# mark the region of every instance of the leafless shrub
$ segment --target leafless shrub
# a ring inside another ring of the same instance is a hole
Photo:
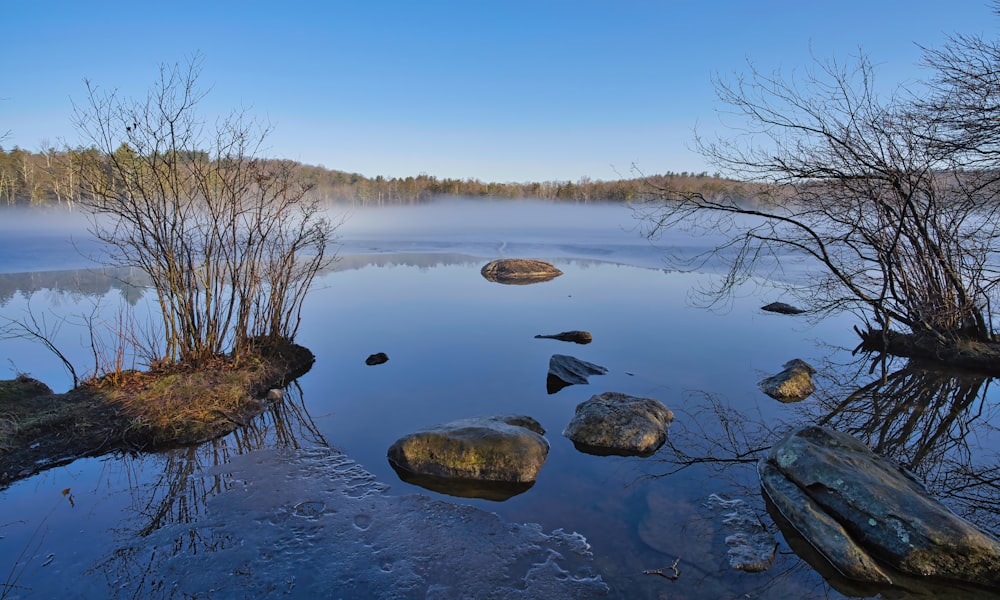
[[[251,118],[245,110],[236,111],[208,126],[195,111],[205,94],[197,86],[201,62],[197,56],[186,64],[161,67],[160,77],[145,98],[130,99],[87,82],[87,101],[74,109],[77,127],[99,152],[81,153],[81,178],[87,190],[81,202],[92,215],[92,232],[110,247],[109,259],[114,265],[136,267],[149,276],[162,314],[166,360],[196,363],[227,351],[239,357],[257,343],[292,339],[297,331],[302,303],[316,273],[329,261],[325,251],[335,229],[316,202],[307,197],[308,187],[296,180],[290,164],[258,157],[270,128]]]

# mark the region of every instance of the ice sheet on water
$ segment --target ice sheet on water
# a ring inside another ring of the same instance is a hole
[[[113,553],[104,567],[111,588],[124,597],[200,597],[204,595],[250,597],[399,598],[592,598],[607,595],[607,586],[591,570],[591,555],[584,536],[559,530],[545,534],[538,525],[506,523],[494,513],[417,495],[393,496],[386,493],[386,487],[346,456],[324,449],[281,449],[250,452],[216,469],[215,475],[227,480],[226,490],[209,499],[207,516],[194,523],[169,525]]]

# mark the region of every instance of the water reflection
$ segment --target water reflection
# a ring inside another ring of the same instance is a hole
[[[0,308],[19,295],[27,299],[34,293],[43,290],[90,297],[102,297],[113,291],[118,291],[123,299],[131,305],[136,305],[150,284],[148,276],[135,268],[112,268],[108,267],[37,271],[14,273],[0,273]],[[426,269],[450,265],[478,265],[482,260],[463,254],[443,253],[439,254],[371,254],[343,255],[324,269],[324,273],[335,271],[355,270],[373,266],[381,267],[408,266]]]
[[[133,498],[132,510],[144,523],[136,529],[139,536],[146,536],[168,523],[190,523],[200,516],[209,498],[228,489],[228,484],[217,468],[227,464],[235,456],[267,448],[301,448],[305,446],[328,445],[306,409],[300,387],[294,383],[285,389],[282,400],[271,404],[262,415],[226,436],[200,445],[173,449],[158,454],[163,461],[162,471],[154,483],[146,488],[140,488],[144,493]]]
[[[299,396],[286,400],[248,428],[208,445],[166,453],[163,474],[153,486],[132,499],[139,527],[120,530],[116,547],[91,567],[74,591],[83,596],[164,598],[213,596],[380,597],[521,597],[597,598],[607,596],[608,587],[591,571],[589,546],[582,535],[560,531],[544,534],[539,526],[507,524],[493,513],[417,495],[398,497],[386,495],[387,487],[347,457],[327,447]]]
[[[689,405],[672,425],[666,449],[657,460],[667,467],[659,476],[672,475],[696,466],[726,475],[732,482],[740,481],[777,440],[792,428],[808,423],[826,426],[858,438],[879,454],[899,463],[924,483],[929,493],[972,524],[995,536],[1000,534],[1000,458],[995,450],[998,446],[997,413],[1000,408],[986,399],[992,378],[973,373],[943,369],[912,361],[895,370],[881,358],[821,369],[825,389],[802,403],[788,408],[779,419],[759,411],[735,408],[709,393],[689,393]],[[768,511],[792,550],[823,575],[834,589],[851,596],[916,597],[986,597],[985,592],[929,586],[927,582],[911,580],[891,592],[846,581],[774,511]],[[746,494],[758,496],[747,483],[744,487]],[[871,380],[858,388],[857,381]]]
[[[113,290],[120,292],[122,299],[134,306],[142,297],[144,289],[148,283],[148,278],[136,270],[127,268],[117,269],[83,269],[40,271],[20,273],[0,273],[0,306],[5,305],[18,295],[28,298],[34,293],[42,290],[96,297],[104,296]]]
[[[986,400],[992,378],[969,372],[944,370],[916,362],[908,362],[904,367],[876,379],[838,400],[828,395],[819,399],[813,411],[821,415],[814,422],[849,434],[863,441],[878,454],[893,460],[916,475],[933,495],[971,522],[995,534],[1000,533],[1000,456],[996,453],[997,430],[995,425],[998,407]]]
[[[478,498],[498,502],[502,502],[527,491],[534,486],[535,481],[519,482],[511,482],[480,480],[467,480],[436,477],[414,473],[399,467],[390,460],[390,465],[402,481],[433,491],[450,496],[465,498]]]
[[[143,590],[156,590],[157,582],[146,578],[157,571],[159,562],[165,559],[135,541],[135,537],[144,538],[167,526],[194,524],[206,518],[207,507],[210,499],[238,485],[238,481],[228,477],[226,466],[236,457],[264,449],[299,449],[309,447],[329,447],[307,410],[300,386],[294,382],[284,390],[282,399],[271,404],[264,413],[245,426],[224,437],[199,445],[173,449],[148,456],[139,454],[123,456],[122,466],[133,480],[138,481],[149,460],[163,461],[159,473],[148,485],[130,485],[130,501],[126,510],[128,527],[119,530],[121,547],[112,550],[89,570],[90,574],[104,573],[110,590],[128,596]],[[218,551],[232,543],[232,539],[204,534],[195,527],[187,535],[176,538],[172,550],[173,554],[200,555],[210,551]],[[131,592],[125,591],[132,586],[139,586]]]

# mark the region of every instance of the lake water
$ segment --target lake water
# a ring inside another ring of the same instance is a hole
[[[625,206],[450,200],[418,206],[345,211],[336,264],[317,280],[304,311],[298,342],[315,352],[315,367],[288,390],[287,400],[246,429],[194,449],[78,460],[15,483],[0,492],[0,597],[111,597],[556,598],[826,598],[840,595],[789,549],[766,515],[753,460],[791,426],[824,420],[902,457],[931,456],[912,466],[932,484],[961,468],[996,469],[995,394],[982,378],[961,382],[969,402],[950,416],[936,404],[881,412],[869,396],[843,401],[876,377],[849,352],[857,343],[847,316],[811,321],[762,311],[758,307],[782,297],[762,287],[747,287],[721,310],[711,311],[691,303],[691,292],[715,278],[713,262],[693,274],[664,269],[666,251],[694,253],[713,242],[672,232],[652,244],[639,235],[633,213]],[[92,361],[79,314],[116,315],[123,302],[144,319],[148,297],[120,283],[120,273],[82,271],[81,249],[95,251],[78,221],[5,215],[0,226],[0,315],[19,319],[28,309],[60,327],[52,336],[83,372]],[[401,482],[385,458],[394,440],[421,427],[468,417],[511,413],[530,415],[544,426],[551,451],[534,487],[503,501],[455,497]],[[676,413],[668,445],[649,458],[581,454],[562,433],[577,404],[605,390],[658,399]],[[751,574],[729,568],[726,539],[731,534],[720,500],[741,500],[775,535],[778,551],[770,570]],[[818,393],[801,403],[782,404],[761,393],[756,383],[794,357],[818,367]],[[0,341],[5,379],[25,371],[63,392],[72,383],[55,358],[23,340]],[[545,283],[511,286],[488,282],[478,272],[487,261],[504,256],[549,260],[565,274]],[[565,354],[606,367],[608,373],[550,395],[545,384],[551,355]],[[995,532],[998,510],[986,487],[980,497],[947,496],[954,509]],[[957,405],[955,386],[934,387],[935,376],[907,371],[896,378],[936,391],[928,401]],[[595,340],[586,346],[533,337],[569,330],[589,330]],[[669,567],[676,559],[680,576],[673,580],[642,572]],[[386,364],[368,367],[364,358],[378,351],[390,356]]]

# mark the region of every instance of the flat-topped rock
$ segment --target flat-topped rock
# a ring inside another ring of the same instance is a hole
[[[508,258],[494,260],[482,267],[481,273],[484,278],[490,281],[506,284],[529,284],[547,281],[564,274],[551,264],[540,260],[530,259]]]

